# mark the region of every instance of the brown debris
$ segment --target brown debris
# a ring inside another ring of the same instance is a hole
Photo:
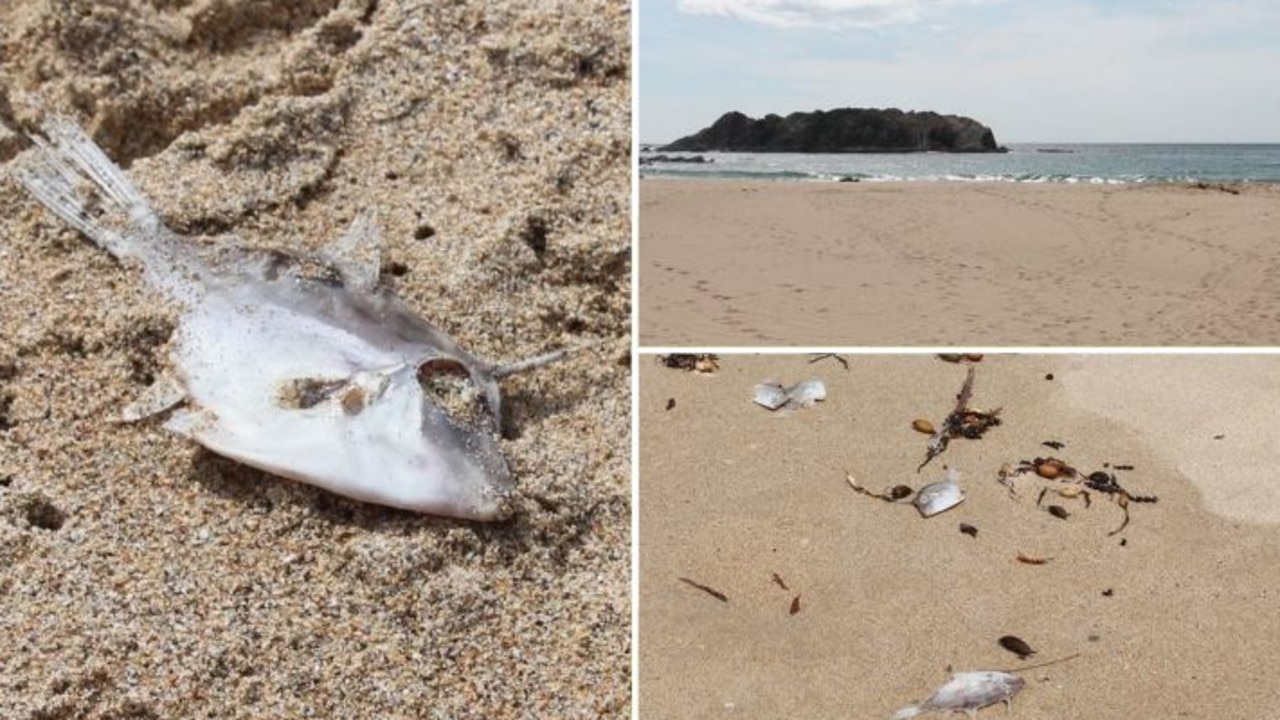
[[[794,616],[799,612],[801,608],[800,597],[798,594],[793,600],[790,606],[789,614]]]
[[[876,493],[858,484],[851,474],[846,471],[846,480],[852,489],[861,494],[888,502],[895,502],[903,499],[911,495],[915,491],[907,485],[897,485],[892,487],[881,493]]]
[[[1036,654],[1036,651],[1029,646],[1025,641],[1015,636],[1007,635],[999,638],[998,643],[1005,649],[1017,655],[1021,659],[1025,659],[1030,656]]]
[[[772,579],[774,583],[778,585],[781,589],[785,590],[789,590],[789,588],[779,574],[775,572],[776,573],[772,573]]]
[[[1021,552],[1018,552],[1016,558],[1020,563],[1035,565],[1042,565],[1053,559],[1051,558],[1041,558],[1027,555]]]
[[[704,374],[711,374],[719,370],[719,356],[714,354],[689,354],[678,354],[660,355],[659,360],[665,367]]]
[[[944,452],[950,441],[957,438],[980,439],[988,429],[1000,425],[1002,421],[999,417],[1000,407],[988,412],[969,407],[975,375],[975,368],[971,366],[968,370],[965,381],[957,395],[955,408],[947,417],[931,438],[927,446],[925,459],[917,469],[918,473],[934,458]]]
[[[728,596],[717,590],[706,585],[685,577],[679,577],[678,580],[697,589],[702,591],[723,602],[728,603]]]

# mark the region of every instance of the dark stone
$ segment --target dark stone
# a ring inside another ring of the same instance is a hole
[[[663,154],[654,156],[640,157],[639,162],[640,166],[664,163],[702,164],[715,162],[701,155],[687,156],[671,156]]]
[[[701,152],[710,151],[821,153],[914,152],[930,151],[953,152],[1006,152],[996,142],[992,130],[971,118],[927,112],[904,112],[896,108],[884,109],[843,108],[827,111],[799,112],[783,117],[773,113],[757,120],[737,111],[724,114],[712,126],[658,149],[665,151]]]

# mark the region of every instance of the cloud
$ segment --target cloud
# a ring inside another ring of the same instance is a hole
[[[882,27],[888,25],[918,23],[930,13],[945,6],[986,2],[992,0],[677,0],[676,6],[679,11],[688,14],[727,17],[782,28],[825,28],[834,29]]]

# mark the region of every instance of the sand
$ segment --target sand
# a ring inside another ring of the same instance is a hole
[[[243,717],[594,717],[628,715],[630,702],[629,11],[626,2],[546,3],[201,0],[144,3],[43,0],[0,8],[0,606],[0,714],[6,718]],[[109,421],[153,379],[163,364],[176,315],[131,272],[39,208],[8,179],[3,166],[25,146],[19,137],[52,111],[76,118],[125,166],[170,226],[189,235],[235,234],[252,246],[313,250],[337,236],[361,209],[375,210],[384,236],[384,278],[412,307],[481,357],[509,360],[588,340],[600,344],[562,364],[504,382],[515,437],[503,443],[520,488],[516,519],[491,525],[443,520],[364,505],[238,466],[163,431],[156,422],[120,426]]]
[[[848,371],[830,359],[810,365],[806,356],[722,356],[720,372],[706,377],[662,367],[649,355],[640,358],[639,708],[642,717],[885,718],[910,701],[926,698],[954,670],[1008,669],[1081,653],[1073,660],[1024,673],[1028,685],[1014,701],[1013,716],[1025,720],[1072,717],[1255,717],[1276,706],[1280,619],[1274,612],[1280,581],[1280,502],[1274,491],[1274,411],[1262,402],[1235,403],[1234,398],[1265,397],[1280,379],[1276,358],[1224,357],[988,355],[978,364],[973,407],[1001,407],[1004,423],[979,440],[957,440],[918,475],[927,439],[909,426],[916,417],[939,422],[950,410],[967,369],[929,356],[850,356]],[[1088,472],[1109,464],[1134,466],[1116,475],[1134,495],[1157,495],[1158,503],[1131,504],[1131,524],[1115,536],[1123,511],[1105,496],[1044,499],[1071,513],[1064,521],[1035,505],[1041,488],[1056,486],[1032,476],[1015,479],[1016,499],[996,479],[1001,464],[1051,453]],[[846,470],[874,491],[903,482],[916,487],[942,477],[944,464],[962,471],[967,501],[927,521],[908,504],[893,505],[857,494],[845,482]],[[767,377],[789,382],[816,376],[828,383],[828,401],[784,416],[751,404],[752,386]],[[1039,652],[1024,662],[996,644],[1001,635],[1017,635]],[[679,581],[686,576],[728,595],[724,603]],[[1040,566],[1017,562],[1017,553],[1053,559]],[[1057,452],[1039,444],[1049,439],[1067,443]],[[977,527],[976,538],[960,533],[960,522]],[[1005,717],[1004,709],[991,708],[977,717]],[[1203,382],[1213,401],[1188,388]],[[800,612],[788,612],[798,594]]]
[[[1091,346],[1280,345],[1280,187],[1264,186],[1200,189],[1189,186],[1086,186],[985,183],[780,183],[649,179],[640,183],[639,234],[639,337],[641,346]]]

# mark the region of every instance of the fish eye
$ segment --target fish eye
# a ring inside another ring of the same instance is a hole
[[[470,370],[462,363],[452,358],[440,357],[425,361],[418,367],[417,376],[418,382],[425,398],[441,409],[455,422],[467,426],[474,426],[487,420],[487,413],[482,390],[472,379]]]

